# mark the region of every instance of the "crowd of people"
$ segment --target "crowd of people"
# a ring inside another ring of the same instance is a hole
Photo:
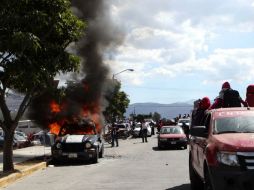
[[[192,118],[191,121],[191,125],[196,126],[200,125],[202,124],[202,120],[207,110],[220,108],[235,107],[254,107],[254,85],[250,85],[247,87],[246,94],[246,98],[244,101],[240,96],[238,91],[231,88],[231,86],[229,82],[224,82],[218,95],[215,99],[213,103],[211,103],[210,98],[206,96],[194,102],[194,107],[191,117],[190,114],[184,114],[182,115],[180,114],[172,120],[169,121],[169,125],[176,125],[179,120],[183,118]],[[140,136],[142,138],[142,142],[148,142],[147,139],[147,128],[148,123],[143,119],[139,122],[141,123]],[[118,130],[113,123],[111,133],[112,143],[112,147],[117,146],[119,146],[118,139],[118,134],[117,130]],[[165,121],[160,120],[156,125],[152,127],[152,134],[154,134],[154,128],[156,127],[158,132],[163,125],[165,125]],[[184,127],[183,125],[183,128],[188,128],[189,130],[189,127]]]
[[[207,96],[194,102],[194,109],[192,115],[192,125],[200,125],[201,123],[206,110],[221,108],[236,107],[254,107],[254,85],[249,85],[246,90],[246,98],[244,101],[240,96],[238,91],[231,88],[231,86],[229,82],[224,82],[222,85],[221,89],[218,96],[217,96],[212,104],[210,100]]]
[[[149,123],[144,120],[146,119],[143,119],[139,122],[141,123],[140,130],[140,136],[142,139],[142,141],[143,143],[148,142],[147,137],[148,129],[149,125],[148,127],[149,124],[152,130],[152,134],[154,135],[154,126],[151,127],[151,123],[150,125]],[[116,147],[114,146],[118,147],[119,145],[119,140],[118,142],[119,136],[119,128],[115,125],[117,124],[113,123],[110,128],[111,129],[109,129],[112,141],[111,142],[111,147]],[[131,127],[132,130],[134,125],[134,123]]]

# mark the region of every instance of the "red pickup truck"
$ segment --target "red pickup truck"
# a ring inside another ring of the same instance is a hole
[[[254,108],[246,108],[241,107],[237,108],[221,108],[207,111],[202,121],[200,126],[191,126],[190,130],[189,167],[189,171],[191,186],[191,190],[254,190]]]

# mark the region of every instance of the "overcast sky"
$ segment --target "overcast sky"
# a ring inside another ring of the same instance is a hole
[[[144,102],[152,102],[165,103],[182,102],[207,96],[212,100],[217,96],[223,82],[229,81],[232,87],[240,92],[241,96],[245,99],[246,87],[254,81],[254,0],[144,0],[108,0],[110,3],[110,12],[113,20],[121,29],[125,34],[125,38],[121,46],[119,46],[114,56],[107,56],[112,59],[106,61],[111,69],[111,74],[120,72],[125,69],[134,69],[134,72],[127,71],[115,76],[122,84],[122,88],[129,96],[131,103]]]

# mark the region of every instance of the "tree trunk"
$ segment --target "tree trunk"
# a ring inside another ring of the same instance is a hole
[[[4,139],[3,156],[3,171],[12,171],[14,170],[13,159],[13,144],[14,132],[8,131],[6,131],[5,134]]]

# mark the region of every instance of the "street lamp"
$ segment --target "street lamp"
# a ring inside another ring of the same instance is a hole
[[[124,70],[123,70],[117,73],[113,74],[112,79],[114,80],[116,75],[117,75],[126,71],[130,71],[133,72],[135,70],[133,69],[126,69]]]

